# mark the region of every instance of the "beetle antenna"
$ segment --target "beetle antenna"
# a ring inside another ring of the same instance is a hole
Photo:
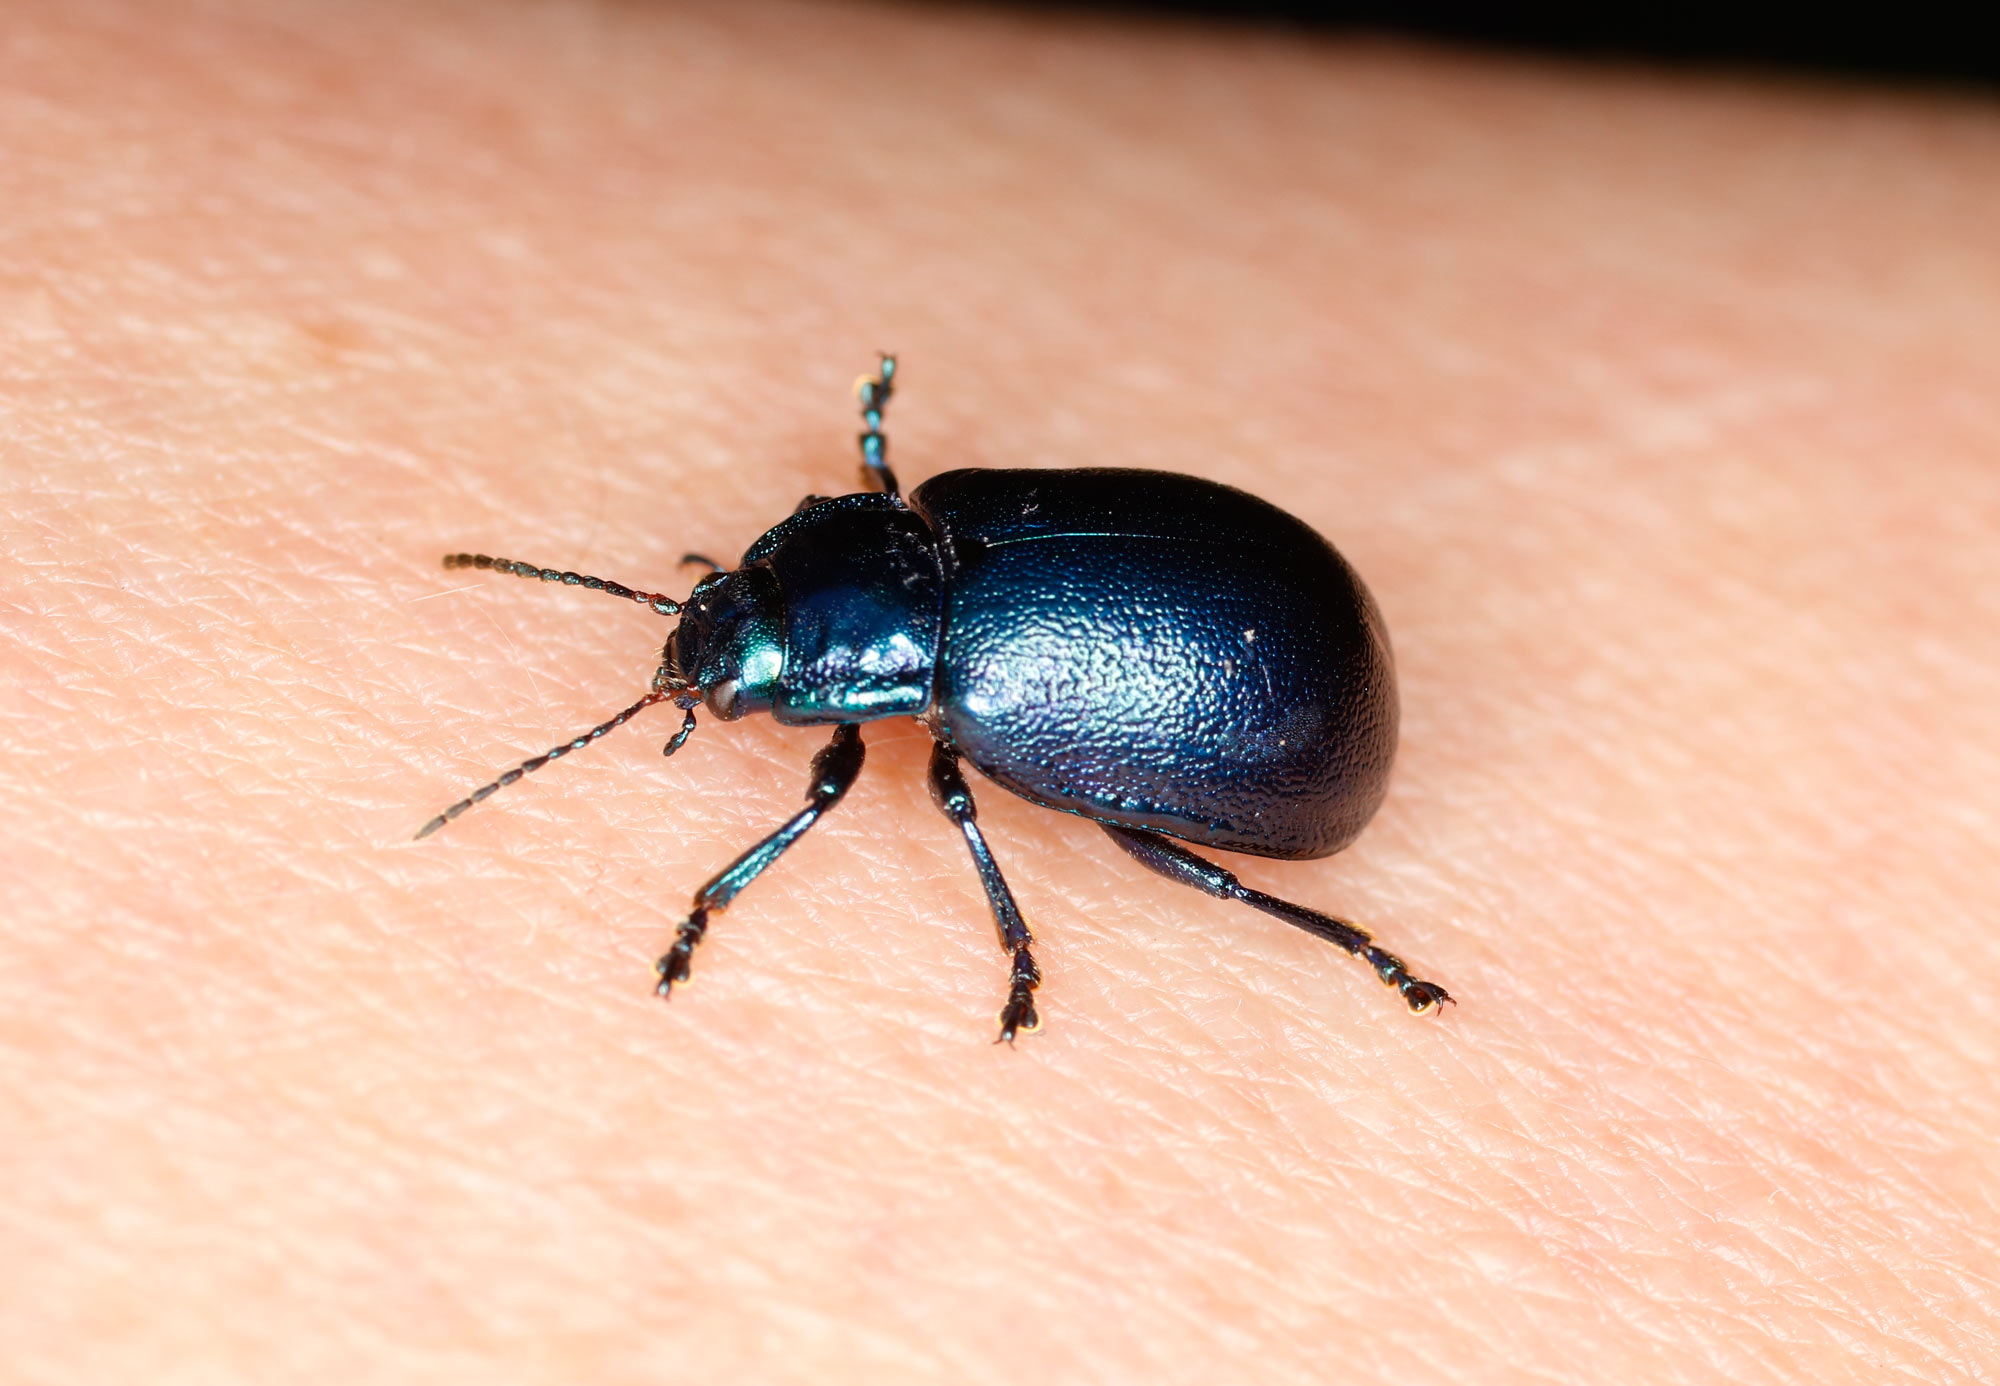
[[[604,591],[613,596],[634,601],[661,615],[671,616],[682,611],[682,603],[665,595],[636,590],[615,582],[573,572],[538,567],[529,564],[482,554],[457,553],[444,556],[443,567],[448,570],[467,568],[490,569],[536,580]]]
[[[656,687],[644,697],[605,722],[578,736],[520,764],[451,806],[425,824],[414,836],[417,841],[432,834],[473,806],[545,765],[602,738],[643,710],[658,703],[674,700],[682,705],[686,714],[683,726],[670,745],[667,754],[679,748],[693,730],[694,720],[691,704],[693,700],[684,690],[660,686],[662,680],[656,677]]]

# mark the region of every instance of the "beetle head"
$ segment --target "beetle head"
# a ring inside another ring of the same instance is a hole
[[[681,621],[668,646],[670,661],[689,685],[700,690],[709,709],[720,719],[731,720],[770,708],[783,665],[782,599],[776,578],[766,565],[754,564],[738,570],[710,575],[698,584],[684,606]]]

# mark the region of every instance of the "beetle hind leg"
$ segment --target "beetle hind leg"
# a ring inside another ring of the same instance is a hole
[[[976,822],[976,810],[956,752],[939,742],[933,748],[928,777],[931,794],[939,809],[956,824],[963,835],[991,907],[1002,948],[1011,955],[1008,1000],[999,1017],[999,1040],[1011,1044],[1018,1033],[1032,1033],[1041,1023],[1032,997],[1042,975],[1031,953],[1032,936]]]
[[[1154,832],[1100,824],[1115,843],[1141,864],[1173,881],[1193,887],[1212,897],[1238,901],[1303,929],[1344,949],[1369,965],[1384,984],[1395,988],[1413,1013],[1422,1014],[1455,999],[1442,987],[1412,976],[1403,960],[1374,944],[1369,933],[1350,923],[1243,886],[1234,875],[1174,841]]]

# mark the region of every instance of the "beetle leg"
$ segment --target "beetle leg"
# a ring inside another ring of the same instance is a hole
[[[1374,945],[1369,933],[1348,922],[1247,888],[1231,873],[1176,842],[1154,832],[1101,824],[1113,841],[1143,865],[1169,879],[1195,888],[1213,897],[1238,901],[1303,929],[1338,946],[1366,962],[1384,983],[1397,989],[1413,1013],[1422,1014],[1443,1002],[1455,1002],[1444,988],[1411,976],[1403,960]]]
[[[893,496],[899,494],[899,485],[886,459],[887,441],[882,429],[883,412],[893,393],[896,358],[883,352],[877,376],[860,379],[856,387],[865,429],[859,436],[864,481]]]
[[[975,820],[977,809],[960,767],[958,753],[938,742],[933,748],[929,771],[929,789],[940,810],[958,826],[966,841],[997,926],[1000,944],[1012,957],[1009,999],[1000,1016],[1000,1039],[1012,1044],[1017,1032],[1034,1032],[1040,1023],[1032,996],[1042,977],[1030,951],[1032,936]]]
[[[838,803],[859,776],[866,751],[855,724],[842,724],[813,760],[806,807],[743,854],[696,893],[689,916],[678,926],[675,943],[657,962],[657,994],[666,998],[674,985],[689,980],[692,951],[706,933],[710,915],[726,908],[736,896],[814,825],[822,815]]]

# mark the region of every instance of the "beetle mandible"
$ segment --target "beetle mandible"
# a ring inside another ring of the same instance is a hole
[[[645,696],[606,722],[512,769],[430,820],[419,839],[540,766],[594,742],[648,707],[671,701],[684,719],[663,752],[672,756],[694,731],[697,705],[728,721],[761,711],[788,725],[833,724],[833,736],[813,759],[806,806],[700,888],[657,969],[660,996],[684,981],[711,920],[843,798],[863,767],[862,722],[911,716],[934,737],[928,782],[934,802],[962,834],[1011,963],[999,1039],[1039,1028],[1032,935],[981,831],[960,760],[1026,800],[1094,820],[1124,852],[1168,879],[1275,916],[1357,955],[1418,1014],[1453,999],[1349,922],[1254,890],[1183,842],[1286,860],[1324,857],[1351,843],[1381,803],[1395,749],[1399,710],[1388,633],[1368,589],[1329,543],[1288,513],[1232,487],[1175,474],[1135,469],[955,470],[930,478],[905,498],[889,465],[881,418],[895,386],[896,358],[883,354],[877,375],[860,381],[862,494],[807,498],[727,570],[713,563],[685,601],[572,572],[474,554],[447,555],[445,568],[478,568],[608,592],[678,620]]]

